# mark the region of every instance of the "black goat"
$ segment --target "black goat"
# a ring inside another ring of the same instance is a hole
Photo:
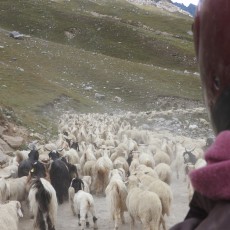
[[[60,204],[62,204],[64,200],[68,200],[68,189],[70,185],[72,178],[78,176],[77,173],[77,168],[73,165],[67,163],[65,158],[60,157],[59,153],[55,151],[51,151],[48,156],[54,161],[51,163],[50,170],[50,177],[51,183],[56,191],[58,202]]]
[[[71,187],[73,187],[75,191],[76,194],[79,190],[84,190],[84,183],[81,179],[77,178],[74,178],[71,183]]]
[[[185,149],[185,152],[183,153],[184,161],[185,164],[190,163],[193,165],[195,165],[195,164],[197,160],[197,158],[192,152],[194,149],[190,151],[189,151]]]
[[[69,148],[72,148],[76,150],[77,151],[81,151],[79,150],[79,146],[78,142],[74,142],[71,138],[66,138],[67,137],[69,137],[69,135],[67,131],[65,131],[62,133],[66,136],[65,138],[65,139],[68,144]]]
[[[28,155],[28,159],[21,161],[18,167],[18,177],[28,176],[33,164],[36,160],[37,162],[39,158],[39,155],[38,150],[33,149],[33,151],[32,149]]]
[[[32,165],[32,167],[30,171],[30,174],[31,178],[46,178],[47,174],[46,173],[46,169],[43,163],[39,162],[40,161],[35,161]]]
[[[185,168],[185,174],[188,175],[191,165],[193,168],[198,159],[197,158],[192,152],[194,149],[190,151],[189,151],[185,149],[185,152],[183,153]]]
[[[128,165],[130,166],[133,159],[133,152],[131,151],[128,156],[127,161]]]
[[[79,152],[80,151],[78,142],[73,142],[70,146],[70,148],[72,148]]]
[[[28,199],[30,203],[31,209],[33,213],[32,213],[34,217],[34,227],[35,229],[44,230],[55,230],[55,221],[57,214],[57,207],[58,205],[57,200],[56,193],[50,182],[43,178],[36,177],[32,180],[31,185],[31,187],[29,191]]]

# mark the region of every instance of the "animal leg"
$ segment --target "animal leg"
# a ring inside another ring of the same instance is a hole
[[[98,229],[97,223],[97,219],[95,215],[94,203],[93,205],[92,203],[89,209],[89,211],[93,217],[93,219],[94,227],[92,228],[97,229]]]
[[[149,223],[145,220],[142,219],[141,222],[142,222],[143,228],[141,229],[146,230],[151,230],[150,225],[150,223]]]
[[[163,215],[161,215],[160,220],[160,224],[162,224],[163,230],[167,230],[166,229],[165,221]],[[160,228],[159,227],[159,229],[160,229]]]
[[[85,219],[81,219],[80,223],[81,221],[81,230],[84,230],[85,229],[86,221]]]
[[[50,215],[49,217],[49,213],[47,216],[47,220],[48,230],[55,230],[55,227],[51,220]]]
[[[44,220],[42,211],[39,209],[37,213],[36,219],[35,222],[35,226],[34,226],[36,230],[36,227],[38,227],[38,229],[46,229],[46,225]]]
[[[115,230],[117,230],[119,226],[119,224],[121,221],[120,222],[121,217],[120,210],[116,210],[115,213]]]
[[[125,224],[124,212],[122,210],[121,214],[121,218],[122,224]]]
[[[88,229],[90,225],[88,220],[88,216],[87,213],[85,219],[86,217],[86,226]]]
[[[134,218],[130,215],[131,220],[130,223],[130,230],[134,230],[134,226],[135,222]]]
[[[80,218],[81,230],[84,230],[86,226],[86,219],[85,218],[87,214],[87,211],[83,209],[81,209],[80,212]]]
[[[97,219],[94,215],[93,217],[94,227],[94,229],[98,229],[97,223]]]
[[[80,218],[80,214],[78,214],[78,225],[81,226]]]

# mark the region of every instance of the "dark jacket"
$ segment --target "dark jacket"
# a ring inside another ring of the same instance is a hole
[[[190,206],[188,213],[183,222],[177,224],[171,228],[169,229],[172,230],[230,230],[230,201],[218,201],[212,200],[204,196],[197,192],[195,192],[189,206]]]

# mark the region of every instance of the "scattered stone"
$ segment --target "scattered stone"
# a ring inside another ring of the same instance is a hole
[[[198,129],[198,126],[196,125],[189,125],[189,129],[194,130],[194,129]]]
[[[119,97],[117,96],[116,95],[113,99],[114,102],[119,103],[123,100]]]
[[[84,90],[89,91],[93,89],[91,86],[86,86],[84,89]]]
[[[95,97],[96,99],[101,100],[105,99],[105,95],[97,93],[95,93]]]
[[[10,32],[9,36],[15,39],[23,39],[24,35],[19,33],[18,31],[14,31]]]

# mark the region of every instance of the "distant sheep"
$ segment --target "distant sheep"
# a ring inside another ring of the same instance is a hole
[[[155,166],[155,162],[153,156],[149,154],[143,153],[141,155],[140,153],[139,160],[140,164],[143,164],[149,167],[154,168]]]
[[[132,174],[135,175],[139,173],[145,173],[143,174],[148,175],[154,178],[159,178],[158,174],[157,173],[154,169],[151,168],[141,164],[142,165],[138,165],[136,169]]]
[[[122,168],[125,170],[126,175],[127,175],[129,171],[129,167],[128,163],[124,157],[119,157],[115,159],[113,163],[113,166],[115,169]]]
[[[158,151],[153,157],[155,162],[155,166],[156,165],[160,163],[164,163],[170,165],[171,163],[171,162],[170,158],[168,154],[162,151]]]
[[[110,170],[113,169],[113,164],[111,160],[109,158],[106,152],[105,152],[103,157],[100,157],[97,161],[95,165],[95,178],[94,185],[96,192],[96,194],[100,194],[104,193],[105,189],[109,182],[109,180],[108,178]]]
[[[72,148],[67,151],[65,151],[63,157],[65,157],[68,163],[72,164],[76,164],[80,162],[80,161],[77,150],[76,150]]]
[[[156,172],[160,180],[161,180],[166,183],[170,185],[171,181],[172,173],[172,171],[169,165],[164,163],[159,163],[154,169]]]

